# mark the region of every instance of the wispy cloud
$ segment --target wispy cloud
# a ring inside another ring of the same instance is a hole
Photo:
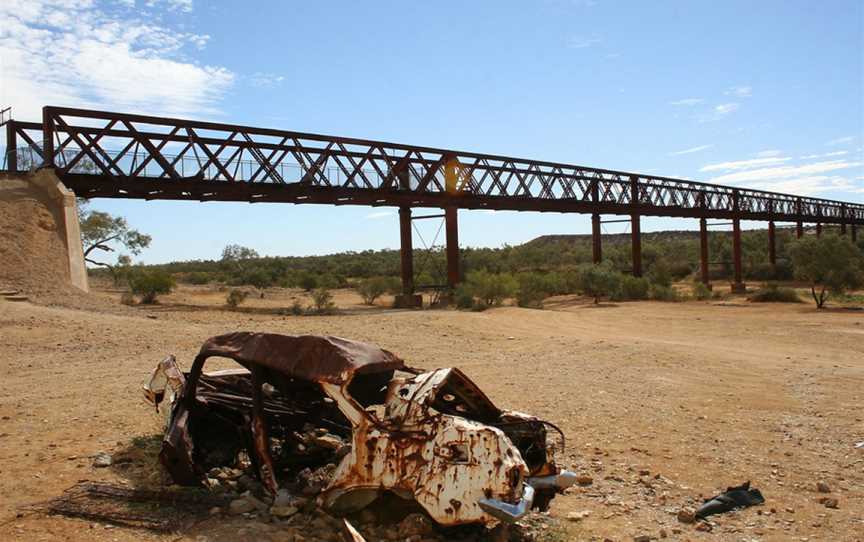
[[[734,86],[727,89],[724,93],[725,95],[732,96],[739,98],[744,98],[752,96],[752,87],[748,86]]]
[[[0,4],[0,56],[3,60],[3,84],[0,90],[0,102],[13,104],[17,115],[24,117],[38,116],[43,105],[49,104],[104,108],[119,108],[152,114],[183,115],[216,113],[221,99],[233,83],[235,76],[227,67],[200,64],[191,55],[197,50],[206,46],[210,36],[188,32],[183,21],[176,24],[168,24],[161,13],[167,10],[175,12],[172,20],[191,10],[193,2],[186,0],[154,0],[146,2],[134,12],[128,9],[109,9],[89,0],[3,0]]]
[[[780,156],[784,153],[780,150],[763,150],[754,154],[759,158],[768,158]]]
[[[365,217],[367,219],[379,219],[395,215],[395,211],[378,211],[367,214]]]
[[[690,154],[695,153],[706,150],[715,146],[712,144],[705,144],[707,145],[702,145],[678,151],[670,152],[669,155],[674,156]]]
[[[709,122],[721,120],[739,109],[739,103],[725,103],[714,106],[709,113],[702,114],[697,116],[697,120],[700,122]]]
[[[779,181],[810,177],[814,175],[836,171],[845,170],[861,167],[864,163],[840,160],[818,162],[796,166],[784,166],[753,169],[726,174],[714,178],[710,181],[721,184],[733,184],[758,181]],[[713,169],[702,168],[702,171],[713,171]]]
[[[789,161],[791,158],[777,157],[770,157],[766,158],[761,158],[737,161],[731,161],[713,164],[704,165],[700,170],[702,172],[725,171],[732,171],[752,169],[754,168],[780,164]]]
[[[591,47],[601,42],[600,38],[596,37],[575,36],[571,36],[567,41],[567,43],[570,48],[579,49]]]
[[[670,102],[670,105],[677,106],[692,106],[697,105],[704,102],[704,99],[700,98],[686,98]]]
[[[150,8],[162,6],[166,7],[169,11],[174,11],[191,12],[193,9],[193,0],[145,0],[144,4]],[[123,3],[129,3],[129,0],[127,0]],[[134,0],[130,1],[134,4]]]
[[[848,151],[843,150],[841,151],[837,151],[820,154],[813,154],[800,157],[800,159],[804,160],[822,158],[842,156],[847,155]]]
[[[825,143],[826,146],[835,146],[847,144],[852,142],[856,138],[853,136],[846,136],[831,140]]]
[[[249,81],[253,86],[261,88],[271,88],[279,85],[284,81],[285,77],[280,75],[264,72],[257,72],[249,77]]]

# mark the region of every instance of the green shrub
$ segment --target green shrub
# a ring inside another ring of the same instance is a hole
[[[457,286],[454,293],[454,302],[458,309],[469,309],[473,308],[475,302],[474,299],[474,295],[471,289],[467,284],[464,283]]]
[[[670,287],[673,279],[672,272],[666,260],[660,259],[653,264],[647,275],[649,282],[653,285],[657,285],[663,287]]]
[[[512,275],[505,273],[495,274],[484,271],[475,271],[468,274],[466,284],[473,296],[478,299],[481,304],[487,307],[499,305],[507,298],[513,297],[518,289],[518,284],[516,280]]]
[[[693,297],[698,300],[702,301],[706,300],[711,299],[712,295],[712,291],[702,282],[698,282],[694,284],[692,289]]]
[[[649,295],[652,300],[670,302],[679,301],[680,299],[678,292],[673,287],[657,284],[653,284],[650,289]]]
[[[781,287],[775,283],[768,283],[750,296],[750,301],[755,302],[771,302],[794,303],[800,303],[802,301],[794,289],[786,287]]]
[[[641,300],[648,299],[650,284],[647,278],[625,275],[621,277],[620,287],[612,296],[613,300],[620,301]]]
[[[518,276],[518,291],[516,295],[517,304],[521,307],[534,308],[542,308],[544,299],[549,296],[556,284],[560,278],[556,276],[550,281],[548,277],[537,273],[525,273]]]
[[[303,305],[299,301],[295,300],[289,309],[291,314],[295,316],[302,316],[305,312]]]
[[[133,294],[141,296],[141,304],[151,304],[156,303],[157,295],[168,294],[175,286],[175,282],[172,276],[165,271],[157,270],[147,270],[137,269],[129,274],[129,284],[130,290]]]
[[[211,281],[211,277],[210,273],[204,272],[191,272],[186,276],[186,280],[189,284],[196,285],[202,285],[207,284]]]
[[[622,275],[605,264],[589,265],[580,266],[580,289],[584,294],[594,298],[594,303],[598,304],[601,297],[612,295],[620,289]]]
[[[249,295],[248,291],[240,289],[231,289],[226,297],[226,304],[233,309],[243,303]]]
[[[312,292],[313,303],[315,312],[319,314],[332,314],[335,310],[335,305],[333,302],[333,297],[329,290],[325,288],[318,288]]]
[[[356,287],[357,291],[363,299],[363,302],[368,305],[373,305],[377,298],[384,294],[398,289],[398,281],[394,283],[394,279],[390,277],[372,277],[372,278],[361,280]]]
[[[318,287],[319,283],[317,275],[307,271],[303,271],[297,278],[297,285],[301,288],[307,291],[311,291]]]

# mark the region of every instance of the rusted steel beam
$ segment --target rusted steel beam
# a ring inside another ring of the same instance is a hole
[[[745,291],[745,286],[743,282],[742,255],[740,219],[733,219],[733,252],[734,274],[734,281],[732,287],[732,292],[740,293]]]
[[[447,266],[447,276],[449,288],[454,289],[460,281],[460,270],[458,232],[458,208],[454,206],[445,207],[446,252]]]
[[[17,136],[16,121],[10,119],[6,124],[6,166],[9,171],[18,171],[17,148]]]
[[[640,216],[634,213],[631,217],[631,240],[632,268],[633,276],[638,277],[642,277],[642,265],[641,242],[641,231]]]
[[[593,258],[592,260],[594,264],[599,264],[602,260],[601,228],[601,221],[600,216],[597,212],[592,215],[592,254]]]
[[[699,219],[700,225],[700,274],[702,283],[708,286],[710,285],[709,266],[709,255],[708,238],[707,219],[703,218]]]
[[[271,495],[275,495],[278,489],[276,481],[268,431],[264,413],[262,387],[264,383],[263,377],[264,369],[257,365],[251,365],[253,403],[252,408],[252,421],[251,425],[254,454],[253,460],[257,468],[262,485],[269,491]]]
[[[768,225],[768,250],[769,262],[772,266],[776,266],[776,234],[775,223],[771,220]]]
[[[82,154],[95,155],[98,167],[108,158],[110,172],[98,176],[101,188],[89,197],[143,197],[147,199],[196,199],[185,192],[152,189],[152,173],[139,168],[133,172],[128,164],[139,164],[138,147],[145,149],[139,158],[159,165],[156,178],[172,177],[174,182],[232,181],[236,184],[301,184],[331,189],[356,189],[368,192],[368,196],[334,202],[340,204],[370,205],[387,198],[389,204],[398,203],[391,193],[402,192],[419,200],[415,206],[426,206],[515,210],[600,213],[630,215],[730,218],[736,213],[740,219],[797,221],[807,219],[824,223],[864,222],[864,205],[700,183],[692,181],[550,162],[333,136],[186,120],[66,108],[48,107],[43,112],[43,138],[47,139],[48,165],[77,164]],[[123,160],[97,142],[102,137],[120,139],[129,151],[134,140],[137,152]],[[223,185],[209,199],[244,201],[244,193],[231,191]],[[106,186],[132,180],[144,186],[132,191]],[[182,146],[181,154],[171,159],[163,152],[169,142]],[[297,199],[294,203],[335,203],[319,193],[315,198]],[[67,134],[61,150],[53,147],[53,134]],[[269,201],[292,201],[284,193]],[[76,175],[82,171],[67,171],[61,176]],[[459,189],[448,191],[448,171],[450,184]],[[732,212],[733,195],[739,206]],[[83,149],[70,145],[79,140]],[[205,154],[206,162],[197,160]]]
[[[402,294],[411,296],[414,292],[413,246],[412,221],[412,211],[410,207],[399,207],[400,237],[401,276],[402,286]]]

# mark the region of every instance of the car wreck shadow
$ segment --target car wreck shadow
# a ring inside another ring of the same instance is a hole
[[[152,434],[133,437],[125,446],[114,452],[110,468],[115,474],[123,479],[132,487],[143,489],[163,489],[171,484],[171,480],[164,471],[159,461],[159,453],[162,442],[162,434]]]

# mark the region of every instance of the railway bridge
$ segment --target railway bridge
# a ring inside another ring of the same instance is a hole
[[[414,208],[442,208],[445,221],[448,286],[453,287],[460,281],[457,209],[481,209],[592,214],[593,262],[602,260],[601,229],[602,215],[623,215],[631,226],[632,274],[642,275],[640,221],[643,216],[692,218],[699,221],[701,281],[709,284],[708,220],[727,220],[732,224],[734,272],[733,290],[743,290],[741,234],[741,220],[767,221],[769,261],[776,265],[775,222],[794,223],[799,238],[806,224],[815,224],[818,236],[826,224],[839,226],[840,233],[856,239],[858,226],[864,225],[864,204],[838,201],[553,162],[344,137],[179,119],[60,107],[45,106],[40,123],[0,118],[6,128],[7,150],[4,169],[13,172],[49,167],[76,196],[116,198],[381,206],[399,207],[403,304],[414,303],[414,288],[412,221],[426,216],[413,216]]]

